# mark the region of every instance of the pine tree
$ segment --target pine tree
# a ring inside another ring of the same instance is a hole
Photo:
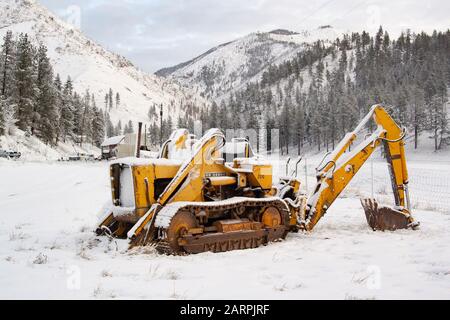
[[[83,134],[83,120],[84,106],[82,100],[77,92],[74,92],[72,99],[73,107],[73,114],[74,120],[73,124],[74,124],[73,128],[74,138],[76,138],[78,144],[82,141],[81,135],[82,136]]]
[[[157,145],[159,140],[159,132],[158,128],[156,124],[150,124],[149,131],[149,139],[152,143],[153,145]]]
[[[297,90],[296,95],[295,119],[296,135],[296,139],[297,149],[298,155],[301,155],[301,153],[306,132],[305,113],[303,99],[299,90]]]
[[[104,131],[105,125],[103,115],[101,111],[94,105],[92,109],[92,113],[91,128],[92,126],[91,134],[91,138],[92,144],[97,145],[95,146],[99,147],[103,141],[105,134],[105,129]]]
[[[62,92],[63,88],[62,87],[62,82],[59,74],[57,74],[54,81],[54,85],[55,89],[59,92]]]
[[[106,135],[108,138],[116,135],[115,128],[111,120],[109,113],[106,111],[104,111],[105,127]]]
[[[151,122],[157,121],[156,109],[155,105],[153,105],[149,107],[148,114],[148,120]]]
[[[425,127],[426,112],[425,111],[425,103],[423,90],[416,86],[411,86],[407,89],[409,89],[408,99],[409,111],[408,110],[409,118],[409,123],[410,123],[414,133],[414,148],[417,149],[418,147],[418,143],[419,135]]]
[[[0,98],[0,136],[5,134],[5,128],[4,111],[5,100]]]
[[[210,111],[209,109],[208,120],[208,127],[211,128],[218,128],[219,126],[219,119],[218,121],[219,115],[219,110],[216,102],[214,101],[212,104]]]
[[[167,123],[165,138],[166,140],[169,139],[170,136],[173,130],[173,124],[172,117],[170,116],[168,116]]]
[[[109,111],[111,111],[113,107],[113,92],[111,88],[109,89],[108,98],[108,103]]]
[[[231,122],[228,115],[229,112],[226,105],[224,101],[222,100],[220,104],[218,115],[218,125],[222,130],[226,130],[231,129],[232,125],[231,127],[230,121]]]
[[[195,124],[194,119],[191,117],[188,118],[186,129],[187,128],[189,132],[194,132],[194,131],[195,127],[194,129]]]
[[[290,134],[289,134],[291,126],[291,121],[290,108],[288,100],[286,100],[281,112],[280,119],[279,128],[280,126],[281,150],[283,155],[283,147],[287,148],[286,149],[286,154],[289,154],[289,150]]]
[[[133,124],[131,120],[130,119],[126,125],[125,123],[125,125],[123,133],[126,134],[130,134],[134,133],[134,129]]]
[[[29,40],[27,35],[20,34],[18,43],[16,63],[14,73],[15,81],[12,95],[12,99],[17,111],[18,126],[21,130],[29,132],[33,114],[33,107],[35,102],[37,90],[36,85],[36,70],[34,60],[34,49]]]
[[[445,136],[448,132],[448,122],[444,99],[438,95],[434,95],[430,102],[427,106],[428,114],[428,128],[432,134],[431,138],[434,140],[434,145],[435,151],[439,150],[442,146],[442,141]]]
[[[64,86],[61,97],[59,114],[60,116],[59,121],[60,135],[63,141],[66,142],[67,137],[72,137],[74,132],[75,120],[74,112],[73,92],[72,82],[69,76]]]
[[[80,142],[80,146],[82,146],[85,141],[85,138],[92,136],[92,119],[93,117],[91,105],[91,96],[89,91],[87,90],[83,99],[81,103],[82,112],[81,115],[81,121]]]
[[[7,99],[11,96],[11,92],[14,80],[15,50],[15,44],[13,40],[13,35],[11,31],[8,31],[3,39],[3,43],[1,48],[0,67],[0,95],[3,99]]]
[[[116,135],[122,135],[122,125],[121,120],[119,120],[116,127],[115,132]]]
[[[56,143],[58,133],[57,126],[55,126],[59,118],[58,111],[56,107],[56,94],[53,81],[53,71],[48,57],[47,56],[47,48],[44,46],[40,46],[38,51],[37,60],[37,90],[38,88],[37,99],[34,108],[34,112],[32,117],[31,132],[33,135],[38,129],[38,135],[45,143],[52,144]]]
[[[111,111],[109,107],[109,95],[108,92],[105,96],[104,101],[104,109],[106,112],[110,112]]]
[[[3,126],[3,134],[12,135],[14,135],[17,121],[16,116],[16,112],[14,106],[6,102],[6,100],[0,100],[0,109],[2,110]]]
[[[55,123],[55,127],[56,137],[55,144],[57,145],[62,137],[62,130],[61,119],[62,115],[63,95],[63,88],[59,73],[57,74],[53,82],[53,86],[55,94],[55,107],[57,111],[57,116],[58,116]]]
[[[119,107],[121,103],[121,100],[119,92],[117,92],[116,95],[116,108],[120,108]]]
[[[64,93],[67,95],[72,95],[73,93],[73,84],[70,76],[69,75],[64,86]]]
[[[324,65],[322,61],[319,61],[318,65],[317,63],[315,78],[315,84],[317,89],[320,89],[322,86],[324,78]]]
[[[179,115],[177,121],[177,127],[178,129],[187,128],[187,120],[186,118],[181,116],[182,115]]]

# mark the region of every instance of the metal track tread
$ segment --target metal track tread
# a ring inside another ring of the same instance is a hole
[[[289,210],[285,202],[279,198],[238,198],[209,203],[175,203],[164,208],[157,214],[169,220],[166,220],[165,227],[159,227],[157,240],[153,243],[159,253],[171,255],[173,254],[177,255],[185,253],[220,252],[256,248],[274,241],[280,240],[285,238],[289,230]],[[171,220],[177,213],[186,211],[193,212],[204,209],[220,211],[232,210],[243,206],[247,209],[258,209],[260,212],[264,207],[273,206],[277,208],[282,216],[283,224],[275,228],[264,228],[260,230],[229,232],[231,233],[210,233],[196,236],[190,235],[182,236],[184,252],[176,252],[167,240],[167,231]]]

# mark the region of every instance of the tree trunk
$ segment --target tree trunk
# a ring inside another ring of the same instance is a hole
[[[7,48],[5,52],[4,70],[3,75],[2,92],[2,96],[5,97],[6,92],[7,70],[8,66],[9,68],[7,61],[8,63],[7,58],[9,54],[9,48]]]
[[[318,150],[320,153],[321,149],[321,144],[320,133],[317,135],[318,139]]]
[[[435,127],[434,134],[435,150],[436,152],[438,149],[438,129],[436,128]]]
[[[414,139],[415,149],[419,148],[418,147],[418,128],[417,121],[414,127]]]
[[[286,144],[286,150],[288,156],[289,154],[289,137],[286,131],[285,139],[286,141],[285,140]]]

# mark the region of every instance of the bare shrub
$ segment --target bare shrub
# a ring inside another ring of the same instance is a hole
[[[86,248],[81,248],[79,252],[77,254],[79,257],[85,260],[92,260],[92,257],[86,252]]]
[[[166,275],[167,279],[174,280],[178,280],[180,276],[179,275],[176,271],[170,270],[169,270]]]
[[[80,232],[83,233],[91,232],[92,230],[93,229],[89,226],[85,225],[80,228]]]
[[[12,231],[9,236],[9,240],[12,241],[22,240],[29,239],[31,236],[28,234],[22,232],[18,232]]]
[[[158,264],[154,265],[150,265],[150,267],[148,273],[148,274],[151,279],[155,279],[160,278],[160,270],[159,272],[160,265]]]
[[[105,270],[104,270],[101,272],[101,276],[105,278],[108,277],[112,277],[112,275],[109,271]]]
[[[41,253],[39,253],[36,257],[33,262],[33,264],[37,264],[41,265],[43,264],[47,264],[48,260],[48,258],[45,254]]]
[[[377,193],[380,195],[387,195],[388,193],[388,189],[386,185],[382,185],[377,188]]]

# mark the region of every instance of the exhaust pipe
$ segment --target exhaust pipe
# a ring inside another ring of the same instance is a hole
[[[142,127],[143,123],[141,122],[139,122],[138,125],[138,129],[136,143],[136,158],[140,158],[141,140],[142,131]]]

